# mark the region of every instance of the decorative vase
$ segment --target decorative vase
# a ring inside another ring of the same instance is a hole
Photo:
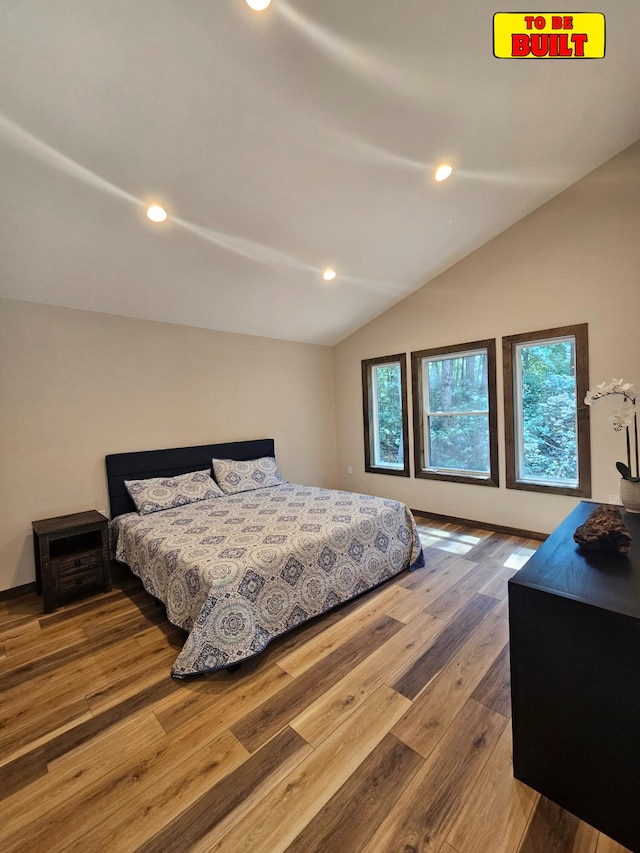
[[[640,513],[640,481],[636,482],[622,478],[620,482],[620,496],[622,504],[627,511],[631,513]]]

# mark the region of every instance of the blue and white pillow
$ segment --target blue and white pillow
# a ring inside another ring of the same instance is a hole
[[[253,490],[281,485],[285,482],[277,467],[274,457],[262,457],[257,459],[246,461],[219,459],[212,459],[213,472],[216,480],[223,492],[227,495]]]
[[[223,493],[211,477],[208,471],[197,471],[170,477],[165,477],[125,481],[125,486],[140,515],[148,514],[166,509],[178,507],[200,501],[223,496]]]

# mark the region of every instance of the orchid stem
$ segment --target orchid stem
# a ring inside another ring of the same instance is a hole
[[[635,450],[636,472],[636,477],[640,477],[639,455],[638,440],[638,432],[637,417],[637,413],[634,413],[634,430]]]
[[[627,463],[629,471],[630,476],[632,475],[631,466],[631,454],[630,441],[629,428],[627,425],[626,430],[626,437],[627,459]]]

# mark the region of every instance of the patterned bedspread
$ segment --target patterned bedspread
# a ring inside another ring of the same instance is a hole
[[[171,671],[178,678],[225,667],[259,653],[276,637],[406,569],[425,565],[413,516],[406,506],[400,502],[347,492],[286,484],[199,502],[142,516],[135,513],[120,516],[110,523],[115,558],[125,563],[140,577],[147,591],[165,603],[169,620],[190,634]]]

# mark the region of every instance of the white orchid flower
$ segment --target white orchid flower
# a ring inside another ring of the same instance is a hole
[[[613,378],[608,382],[603,382],[588,391],[584,399],[585,405],[591,405],[606,396],[613,395],[619,395],[635,404],[636,399],[635,388],[633,384],[626,382],[621,378],[619,379]]]
[[[630,403],[617,407],[608,419],[613,426],[614,430],[619,431],[633,424],[634,419],[636,412],[635,406]]]
[[[610,382],[603,382],[587,392],[584,401],[589,406],[606,396],[613,396],[617,398],[615,407],[608,420],[617,432],[626,430],[627,464],[617,463],[617,467],[624,478],[638,482],[640,478],[639,455],[637,420],[637,395],[633,384],[620,379],[612,378]],[[633,472],[632,449],[635,449],[635,476]]]

